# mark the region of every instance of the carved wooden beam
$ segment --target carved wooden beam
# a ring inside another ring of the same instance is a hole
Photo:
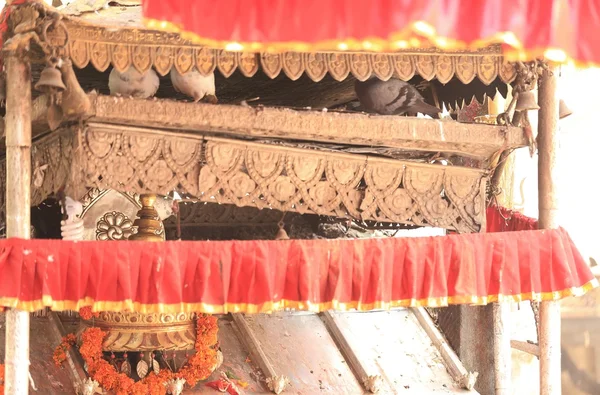
[[[96,122],[147,127],[190,132],[213,133],[226,136],[260,139],[277,139],[392,148],[408,151],[446,153],[487,161],[499,151],[527,146],[527,140],[521,128],[480,124],[473,124],[408,117],[386,116],[372,116],[360,113],[346,113],[311,111],[299,111],[281,108],[260,108],[230,105],[215,105],[167,100],[147,100],[111,97],[90,93],[89,97],[92,104],[90,111],[85,117],[90,122]],[[34,135],[46,129],[47,99],[43,96],[34,100],[33,111]]]
[[[266,383],[270,390],[276,394],[282,393],[289,384],[289,380],[286,376],[277,374],[276,371],[267,355],[263,351],[259,341],[246,321],[243,314],[233,313],[232,316],[237,328],[241,334],[240,339],[246,346],[249,352],[253,362],[257,364],[262,371],[266,378]]]
[[[259,108],[230,105],[215,105],[167,100],[151,100],[129,99],[90,94],[92,109],[88,117],[90,121],[209,133],[256,138],[270,138],[354,145],[389,147],[417,151],[446,152],[486,160],[499,150],[527,146],[526,138],[521,128],[464,123],[405,117],[311,111],[297,111],[279,108]]]
[[[474,387],[478,376],[478,372],[468,372],[462,363],[433,322],[427,311],[423,308],[409,308],[415,316],[440,354],[448,371],[455,381],[463,388],[471,391]]]
[[[32,152],[32,204],[38,204],[69,181],[74,186],[96,187],[124,192],[168,194],[174,190],[202,201],[279,210],[289,212],[316,214],[358,220],[440,227],[464,232],[476,232],[485,227],[485,189],[487,174],[486,170],[386,159],[372,156],[295,148],[273,144],[265,144],[193,134],[177,133],[145,128],[89,123],[84,130],[63,130],[38,140]],[[4,203],[4,193],[0,193],[0,203]]]
[[[379,375],[369,375],[365,367],[361,362],[343,333],[338,322],[335,312],[326,312],[319,314],[346,361],[358,380],[366,390],[372,393],[377,393],[381,390],[382,377]]]
[[[510,342],[511,348],[530,354],[535,356],[539,358],[540,353],[539,352],[539,346],[536,344],[531,343],[517,340],[510,340]]]

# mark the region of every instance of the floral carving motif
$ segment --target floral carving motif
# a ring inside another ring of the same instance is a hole
[[[133,233],[133,222],[124,214],[117,211],[112,211],[107,213],[97,222],[96,231],[96,239],[104,241],[109,240],[127,240]]]
[[[82,162],[87,185],[139,193],[148,192],[167,194],[174,189],[196,197],[203,201],[302,213],[310,213],[367,220],[437,226],[464,232],[478,231],[483,219],[485,174],[483,170],[429,165],[399,161],[393,161],[372,157],[305,150],[202,136],[194,137],[143,135],[143,131],[137,130],[135,136],[95,126],[86,129],[83,150],[85,157]],[[122,174],[123,168],[132,169]]]

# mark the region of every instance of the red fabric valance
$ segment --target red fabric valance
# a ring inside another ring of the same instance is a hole
[[[146,25],[150,28],[182,33],[186,38],[212,47],[242,50],[280,50],[287,51],[342,50],[392,51],[400,49],[425,46],[424,41],[442,48],[452,50],[481,47],[493,43],[503,43],[510,60],[530,59],[544,55],[554,61],[563,61],[568,57],[582,64],[600,64],[600,37],[596,33],[600,25],[600,3],[596,0],[428,0],[372,0],[368,1],[338,0],[143,0],[143,13]]]
[[[484,304],[499,300],[553,300],[568,296],[582,294],[596,285],[596,280],[564,229],[460,235],[442,237],[341,240],[241,241],[174,241],[159,243],[126,241],[70,242],[59,240],[28,240],[10,239],[0,241],[0,305],[32,311],[48,306],[55,310],[75,310],[91,304],[95,310],[136,310],[141,312],[190,311],[213,313],[234,312],[264,312],[287,308],[320,311],[330,309],[346,310],[353,308],[364,310],[402,306],[443,306],[447,304]]]
[[[538,220],[524,215],[518,212],[502,207],[492,205],[487,208],[486,217],[487,226],[486,231],[489,232],[506,232],[513,231],[536,230],[538,229]]]

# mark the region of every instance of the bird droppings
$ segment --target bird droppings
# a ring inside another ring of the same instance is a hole
[[[26,248],[23,252],[24,255],[26,256],[31,254],[32,252],[31,250],[27,249]]]
[[[48,262],[54,262],[54,258],[53,255],[49,255],[47,259],[48,259]]]

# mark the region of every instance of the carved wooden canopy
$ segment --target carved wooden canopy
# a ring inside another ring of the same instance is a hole
[[[295,52],[279,53],[255,53],[220,51],[196,45],[178,35],[146,30],[141,23],[141,6],[120,6],[92,8],[75,4],[64,9],[65,22],[69,35],[69,43],[65,51],[77,67],[81,68],[91,63],[98,71],[104,71],[111,65],[122,72],[132,65],[142,72],[152,67],[162,75],[166,75],[173,66],[183,74],[194,67],[206,75],[217,69],[227,78],[237,70],[247,77],[253,76],[260,69],[272,79],[283,72],[292,80],[298,79],[304,72],[314,81],[319,81],[328,73],[337,80],[341,81],[351,74],[359,80],[364,80],[374,75],[387,81],[393,75],[406,81],[418,74],[428,81],[436,78],[444,84],[456,76],[462,83],[468,83],[477,77],[486,85],[498,78],[508,84],[516,78],[516,70],[513,64],[503,61],[500,46],[491,46],[475,52],[444,52],[434,49],[383,54],[336,52],[302,53]],[[48,36],[50,40],[58,44],[64,43],[64,32],[56,30]]]

